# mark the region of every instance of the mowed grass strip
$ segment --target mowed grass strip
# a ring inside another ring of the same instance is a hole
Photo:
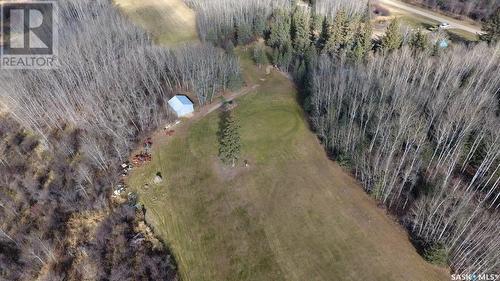
[[[183,280],[273,280],[367,280],[372,281],[409,280],[416,281],[449,280],[449,275],[443,270],[429,265],[415,251],[401,227],[387,216],[350,176],[326,157],[323,149],[308,127],[301,109],[296,100],[297,94],[292,83],[283,76],[275,72],[269,76],[253,65],[247,54],[240,52],[247,82],[261,84],[257,91],[237,100],[238,106],[233,111],[241,126],[243,159],[250,160],[250,166],[246,168],[241,165],[236,169],[237,174],[226,178],[217,163],[217,142],[216,135],[219,120],[217,112],[189,125],[165,144],[154,148],[153,161],[150,165],[134,170],[129,182],[131,187],[136,188],[148,211],[148,219],[173,251]],[[157,185],[150,184],[156,172],[162,172],[165,181]],[[144,183],[149,183],[149,188],[143,188]]]
[[[194,42],[198,40],[196,26],[196,17],[195,12],[188,7],[182,0],[114,0],[115,4],[136,23],[152,34],[157,44],[164,45],[177,45],[181,43]]]

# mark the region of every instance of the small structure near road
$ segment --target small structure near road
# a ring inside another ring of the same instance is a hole
[[[194,105],[192,101],[186,96],[182,95],[176,95],[168,101],[168,103],[172,110],[176,113],[178,117],[185,117],[193,113],[194,111]]]

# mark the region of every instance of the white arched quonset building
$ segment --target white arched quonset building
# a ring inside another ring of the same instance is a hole
[[[176,95],[168,101],[169,106],[175,111],[178,117],[182,117],[187,116],[193,113],[194,111],[194,106],[192,102],[186,96],[182,95]]]

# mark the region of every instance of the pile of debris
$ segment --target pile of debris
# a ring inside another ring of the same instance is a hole
[[[152,159],[151,150],[153,143],[151,138],[148,138],[144,141],[143,146],[144,150],[137,154],[132,158],[132,164],[136,166],[140,166],[151,161]]]
[[[126,187],[123,181],[119,183],[115,188],[113,192],[113,193],[112,197],[116,197],[120,196],[125,193],[126,189]]]
[[[167,124],[166,126],[165,124],[164,130],[167,130],[181,123],[181,121],[180,120],[176,120],[175,122]]]
[[[165,130],[165,135],[168,136],[173,136],[175,132],[174,130]]]
[[[142,152],[140,153],[135,155],[132,159],[132,163],[136,166],[140,166],[152,160],[152,157],[150,153]]]
[[[133,165],[128,161],[124,162],[121,166],[120,165],[122,173],[122,177],[124,177],[128,175],[129,171],[131,171],[133,169]]]
[[[151,138],[147,138],[144,142],[143,144],[143,148],[144,148],[146,154],[150,154],[151,148],[153,144],[153,143]]]

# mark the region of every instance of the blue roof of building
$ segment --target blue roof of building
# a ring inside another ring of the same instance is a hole
[[[186,105],[190,105],[194,104],[185,96],[181,95],[177,95],[175,96],[182,104]]]

